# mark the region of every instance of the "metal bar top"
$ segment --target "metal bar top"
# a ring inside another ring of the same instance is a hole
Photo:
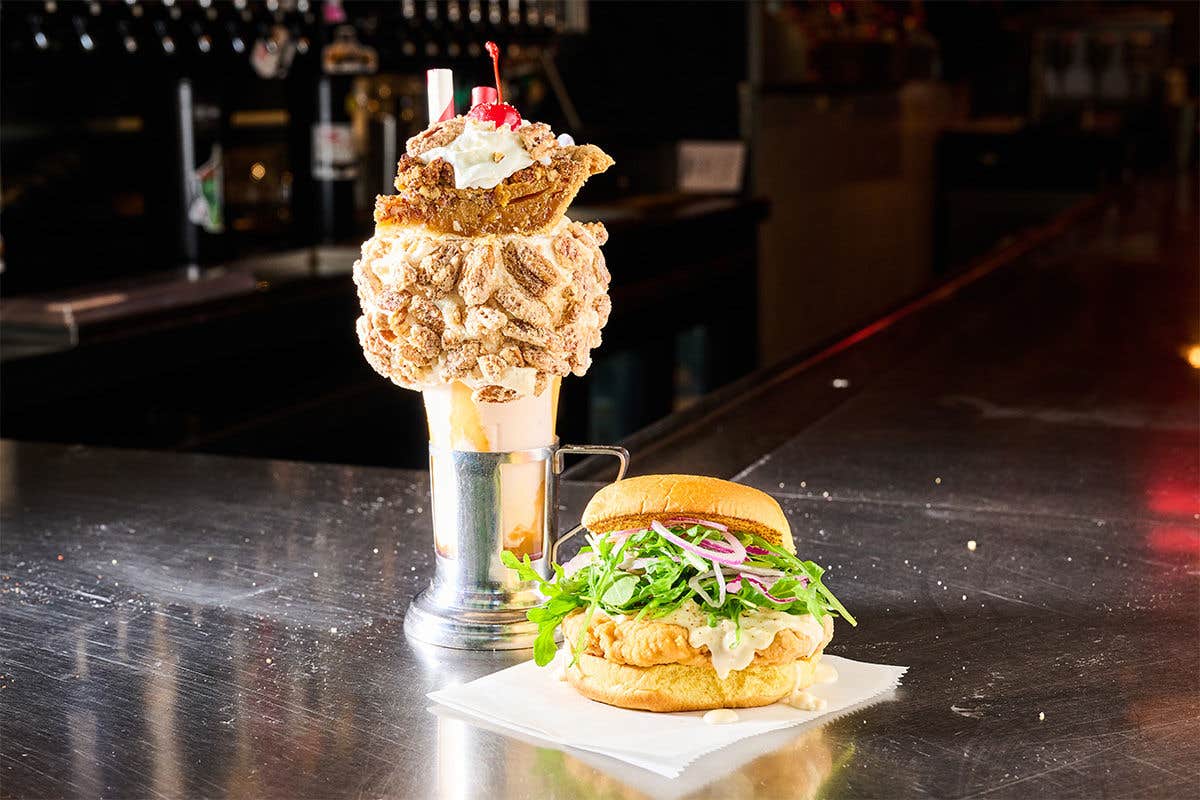
[[[838,627],[830,653],[912,667],[896,696],[817,727],[774,734],[716,754],[672,782],[586,753],[560,751],[430,711],[426,692],[516,663],[528,653],[427,650],[406,640],[400,624],[411,597],[426,585],[434,565],[425,474],[364,468],[12,443],[0,444],[0,794],[11,797],[813,797],[1195,797],[1200,791],[1200,484],[1197,374],[1180,350],[1200,341],[1196,325],[1196,197],[1190,185],[1146,188],[1052,245],[1039,246],[969,290],[709,416],[670,447],[632,453],[634,470],[685,468],[730,476],[775,493],[790,518],[800,553],[830,567],[828,582],[861,622]],[[562,528],[570,527],[597,483],[564,485]]]

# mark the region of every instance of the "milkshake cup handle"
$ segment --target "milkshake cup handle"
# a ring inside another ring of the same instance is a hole
[[[628,468],[630,456],[625,448],[618,446],[594,445],[562,445],[555,450],[553,457],[553,472],[555,476],[561,475],[565,467],[563,458],[567,454],[606,455],[618,458],[619,464],[616,480],[620,481],[624,476]],[[576,526],[556,540],[551,547],[551,563],[560,564],[557,556],[560,546],[583,530],[584,526],[581,524]]]

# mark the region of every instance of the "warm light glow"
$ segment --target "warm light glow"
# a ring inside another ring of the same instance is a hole
[[[250,175],[253,180],[260,181],[266,176],[266,167],[260,162],[254,162],[250,169]]]
[[[1185,353],[1185,357],[1190,365],[1194,368],[1200,369],[1200,343],[1186,348]]]

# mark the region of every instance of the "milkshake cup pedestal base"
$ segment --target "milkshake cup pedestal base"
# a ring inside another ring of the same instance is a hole
[[[528,621],[525,615],[526,609],[495,609],[482,612],[443,606],[432,599],[432,589],[426,589],[416,596],[405,615],[404,628],[406,636],[416,641],[447,648],[471,650],[504,650],[532,648],[538,629],[537,625]]]

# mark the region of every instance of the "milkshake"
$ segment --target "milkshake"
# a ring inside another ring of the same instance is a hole
[[[503,102],[499,84],[464,116],[453,116],[453,99],[436,93],[431,79],[431,108],[441,109],[438,121],[408,141],[396,178],[397,194],[377,198],[374,236],[365,243],[353,270],[362,310],[356,328],[366,359],[376,371],[403,388],[422,392],[429,426],[436,548],[440,557],[454,560],[462,533],[449,525],[464,499],[450,487],[455,452],[508,454],[499,467],[500,527],[505,549],[536,560],[544,555],[549,501],[548,469],[532,452],[556,446],[555,425],[561,378],[586,373],[610,312],[609,275],[600,248],[608,238],[603,224],[573,222],[565,213],[587,178],[607,169],[613,161],[594,145],[576,145],[569,136],[558,136],[545,124],[522,120],[515,108]]]

